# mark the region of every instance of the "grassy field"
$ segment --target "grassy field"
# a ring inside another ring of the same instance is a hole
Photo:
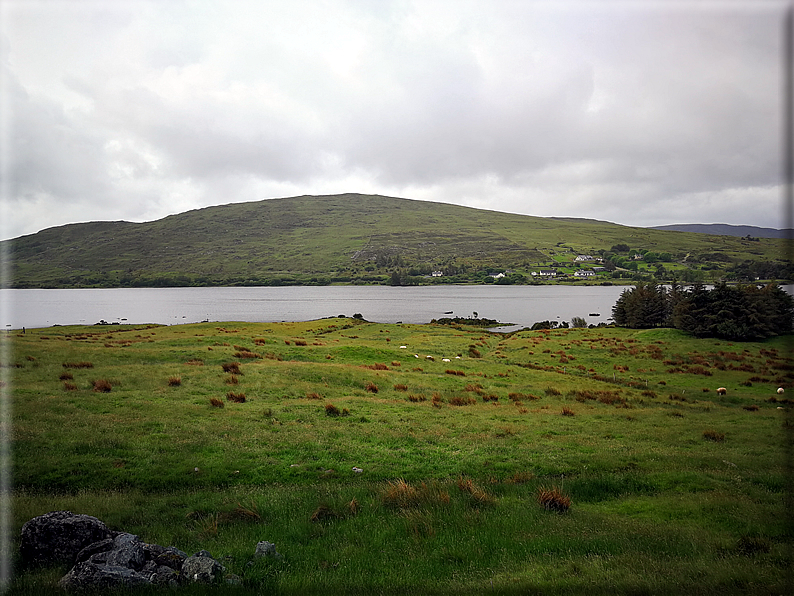
[[[345,317],[301,323],[59,327],[11,333],[3,370],[12,404],[13,493],[12,594],[55,593],[64,568],[26,568],[18,558],[16,539],[25,520],[58,508],[93,515],[146,541],[194,552],[206,548],[244,581],[241,586],[212,588],[211,593],[478,593],[785,594],[791,554],[787,531],[785,445],[789,404],[776,388],[793,386],[794,366],[786,337],[746,344],[691,339],[674,330],[567,329],[498,335],[466,327],[373,324]],[[252,561],[255,544],[263,539],[274,543],[284,559]],[[177,593],[205,593],[187,587]]]

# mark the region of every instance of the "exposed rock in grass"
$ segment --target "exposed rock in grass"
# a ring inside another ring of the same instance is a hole
[[[69,591],[92,592],[144,586],[167,586],[172,588],[189,583],[216,584],[224,581],[228,583],[240,583],[240,578],[232,575],[224,576],[225,567],[203,549],[191,556],[176,548],[144,543],[137,536],[123,532],[113,532],[101,521],[91,516],[74,514],[68,511],[56,511],[32,519],[23,526],[20,547],[23,560],[27,563],[63,563],[74,564],[69,571],[59,582],[60,587]],[[282,559],[272,543],[264,541],[257,544],[254,557],[266,556]]]

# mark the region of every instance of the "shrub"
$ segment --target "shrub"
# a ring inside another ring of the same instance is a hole
[[[74,378],[72,373],[68,371],[66,371],[60,375],[59,379],[63,381],[72,380]]]
[[[548,511],[553,511],[559,513],[563,513],[569,510],[571,503],[571,499],[566,495],[555,485],[550,488],[544,487],[539,487],[537,494],[537,499],[541,506]]]
[[[228,401],[235,403],[245,403],[246,399],[245,393],[237,393],[229,392],[226,397]]]
[[[402,364],[398,361],[392,361],[391,364],[394,367],[400,367],[401,365]]]
[[[330,403],[329,403],[325,405],[325,412],[327,416],[333,417],[337,417],[341,415],[340,411],[337,407]]]
[[[574,416],[575,412],[567,406],[563,406],[562,411],[562,415],[567,416]]]
[[[104,379],[98,379],[93,382],[93,391],[106,393],[111,391],[112,387],[111,383]]]
[[[217,398],[213,397],[214,398],[210,398],[210,403],[213,407],[222,408],[224,407],[224,402]]]
[[[180,386],[181,384],[181,377],[177,376],[173,376],[168,378],[168,385],[171,386]]]
[[[378,386],[371,382],[368,382],[365,388],[368,392],[374,393],[378,393]]]
[[[303,340],[295,340],[294,343],[297,346],[307,346],[307,341]]]
[[[403,384],[396,384],[392,387],[397,391],[407,391],[408,388],[407,385]]]

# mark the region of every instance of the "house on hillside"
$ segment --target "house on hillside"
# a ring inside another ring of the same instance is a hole
[[[574,262],[575,262],[591,261],[595,259],[590,255],[579,255],[575,257]]]
[[[579,270],[573,273],[574,277],[583,278],[592,277],[596,275],[594,271],[590,270]]]
[[[441,271],[434,271],[432,272],[431,273],[431,277],[441,277],[443,276],[443,272]]]
[[[549,277],[556,277],[557,275],[557,271],[555,270],[541,270],[537,272],[534,271],[530,273],[532,276]]]

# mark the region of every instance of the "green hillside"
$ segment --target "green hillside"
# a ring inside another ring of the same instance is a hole
[[[573,280],[574,271],[605,266],[589,282],[638,279],[647,277],[710,281],[723,277],[741,279],[742,275],[766,278],[782,278],[792,276],[783,261],[783,239],[744,238],[628,227],[594,220],[532,217],[437,203],[371,195],[345,194],[274,199],[204,208],[145,223],[97,222],[65,225],[3,242],[11,276],[6,285],[17,287],[81,287],[367,283],[527,283],[541,278],[531,274],[554,267],[560,279]],[[573,262],[581,253],[607,261]],[[652,251],[644,260],[634,260],[635,252]],[[496,280],[488,275],[506,271],[506,277]],[[441,271],[443,276],[429,277],[432,271]],[[623,252],[612,250],[622,244]]]

